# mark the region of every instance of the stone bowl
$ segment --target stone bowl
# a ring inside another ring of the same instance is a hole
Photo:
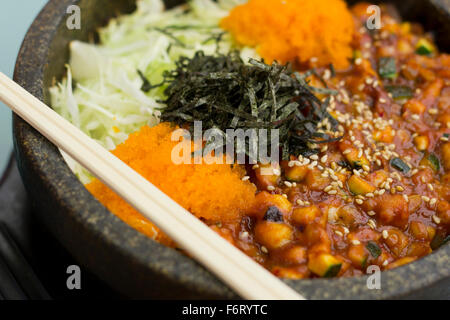
[[[228,287],[196,262],[178,251],[165,247],[131,228],[111,213],[88,192],[73,173],[55,146],[21,119],[14,115],[13,124],[15,155],[22,178],[38,218],[83,267],[91,271],[113,288],[131,298],[182,299],[228,299],[239,298]],[[135,0],[50,0],[32,24],[24,40],[17,59],[14,78],[17,82],[36,97],[49,104],[49,94],[47,89],[55,79],[60,80],[64,75],[64,65],[69,59],[68,43],[72,40],[82,40],[95,39],[96,28],[105,25],[109,19],[121,13],[132,12],[135,8]],[[381,289],[368,289],[368,275],[355,278],[284,280],[308,299],[353,299],[450,298],[450,246],[446,245],[430,255],[410,264],[381,273]],[[428,30],[434,30],[441,49],[450,52],[450,0],[433,0],[393,1],[405,18],[421,22]],[[74,4],[81,8],[81,30],[69,30],[66,25],[67,8]],[[169,7],[183,1],[165,1]]]

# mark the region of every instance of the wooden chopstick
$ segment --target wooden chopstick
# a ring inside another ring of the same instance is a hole
[[[10,107],[13,111],[51,141],[77,161],[155,224],[193,257],[223,281],[238,294],[245,299],[304,299],[301,295],[285,284],[238,249],[227,242],[202,222],[196,218],[132,169],[77,128],[0,72],[0,100]]]
[[[0,258],[2,258],[11,271],[17,282],[29,298],[33,300],[50,300],[51,298],[46,290],[23,255],[17,244],[11,235],[6,225],[2,222],[0,222]]]

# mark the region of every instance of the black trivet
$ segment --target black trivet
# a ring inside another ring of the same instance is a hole
[[[34,299],[47,297],[46,292],[53,299],[111,299],[124,298],[114,291],[92,274],[76,262],[74,258],[58,242],[37,220],[33,214],[33,210],[27,200],[27,196],[18,171],[14,158],[11,158],[8,166],[0,179],[0,223],[4,223],[3,233],[10,237],[9,244],[14,243],[8,250],[11,255],[20,252],[26,262],[16,256],[10,266],[2,258],[3,264],[4,276],[13,274],[25,296],[12,283],[11,292],[0,293],[0,298],[29,298]],[[67,289],[67,279],[71,274],[67,274],[67,268],[72,265],[78,265],[81,270],[81,289]],[[28,262],[37,278],[27,273],[24,265],[24,263]],[[11,278],[3,278],[0,271],[0,283],[10,283]],[[40,281],[43,288],[38,285]]]

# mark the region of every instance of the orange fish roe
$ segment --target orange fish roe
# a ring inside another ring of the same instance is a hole
[[[235,7],[221,22],[221,28],[230,31],[239,44],[256,47],[259,54],[270,64],[274,59],[281,63],[297,60],[303,63],[318,60],[318,65],[325,66],[332,62],[337,69],[342,69],[348,67],[352,52],[351,44],[354,31],[354,23],[353,18],[344,1],[340,0],[249,0],[248,3]]]
[[[171,158],[172,150],[178,142],[171,141],[171,134],[177,128],[168,123],[163,123],[151,128],[147,126],[129,136],[125,143],[118,145],[112,153],[122,160],[178,203],[199,218],[202,218],[211,223],[218,222],[231,222],[239,220],[243,213],[247,211],[253,203],[255,197],[256,187],[248,181],[241,181],[246,172],[243,167],[223,164],[174,164]],[[170,244],[170,240],[138,212],[96,178],[90,183],[86,185],[87,189],[112,212],[135,229],[166,244]]]

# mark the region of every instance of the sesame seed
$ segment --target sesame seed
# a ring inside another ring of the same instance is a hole
[[[337,230],[333,231],[336,232],[334,233],[341,237],[343,237],[343,233],[341,231]]]
[[[429,205],[432,206],[435,204],[436,204],[437,200],[436,198],[432,198],[431,200],[430,198]]]
[[[292,183],[288,181],[284,181],[285,186],[290,187],[288,188],[292,187]]]
[[[343,228],[344,232],[344,234],[348,234],[350,232],[348,228],[344,226]]]
[[[287,194],[283,194],[281,195],[287,199],[288,198]]]
[[[296,202],[298,205],[303,206],[305,205],[304,201],[300,199],[299,198]]]
[[[292,167],[291,168],[295,166],[295,161],[289,161],[288,163],[288,167]]]
[[[396,189],[397,191],[402,192],[404,191],[404,188],[401,186],[397,186]]]
[[[319,156],[318,158],[318,155],[314,155],[310,156],[310,159],[313,160],[318,160]]]
[[[353,240],[350,242],[354,245],[358,245],[361,244],[359,240]]]
[[[327,163],[326,162],[328,158],[328,157],[329,156],[325,155],[321,158],[321,162],[323,163]]]
[[[269,191],[274,191],[275,189],[275,187],[273,186],[268,186],[267,189]]]
[[[331,185],[327,186],[324,190],[324,192],[326,192],[330,191],[333,187]]]
[[[370,216],[372,216],[376,215],[375,211],[371,210],[372,211],[368,211],[367,214]]]
[[[268,249],[264,246],[262,246],[261,249],[262,252],[267,254],[268,253]]]
[[[409,198],[408,195],[404,194],[403,193],[403,197],[407,203],[409,202]]]
[[[389,260],[384,260],[383,264],[381,265],[386,266],[387,266],[389,262],[387,261]]]
[[[374,194],[372,193],[367,193],[365,196],[369,198],[373,198],[374,196]]]
[[[256,164],[254,165],[253,165],[252,169],[255,170],[259,168],[259,166],[260,165]]]
[[[437,224],[440,224],[441,220],[438,216],[434,215],[432,217],[433,221]]]
[[[281,175],[281,171],[279,169],[275,169],[275,168],[271,171],[273,171],[273,174],[278,176]]]
[[[434,189],[434,188],[431,183],[428,183],[427,186],[430,191],[433,191]]]
[[[429,202],[430,200],[430,198],[426,196],[422,196],[422,200],[426,201],[424,202]]]
[[[389,234],[387,230],[383,230],[382,233],[383,238],[386,239],[389,237]]]
[[[419,120],[420,118],[420,116],[416,114],[414,114],[410,117],[414,120]]]
[[[245,232],[240,233],[240,238],[243,239],[247,239],[249,237],[249,233],[247,231],[243,231]]]
[[[357,65],[360,65],[362,63],[362,59],[361,58],[357,58],[355,61],[356,66]]]
[[[356,199],[355,201],[356,203],[361,205],[362,203],[363,205],[363,200],[359,199]]]
[[[347,149],[342,152],[344,156],[345,155],[350,153],[353,151],[351,149]]]
[[[248,176],[244,176],[242,179],[242,181],[247,181],[251,178]]]

